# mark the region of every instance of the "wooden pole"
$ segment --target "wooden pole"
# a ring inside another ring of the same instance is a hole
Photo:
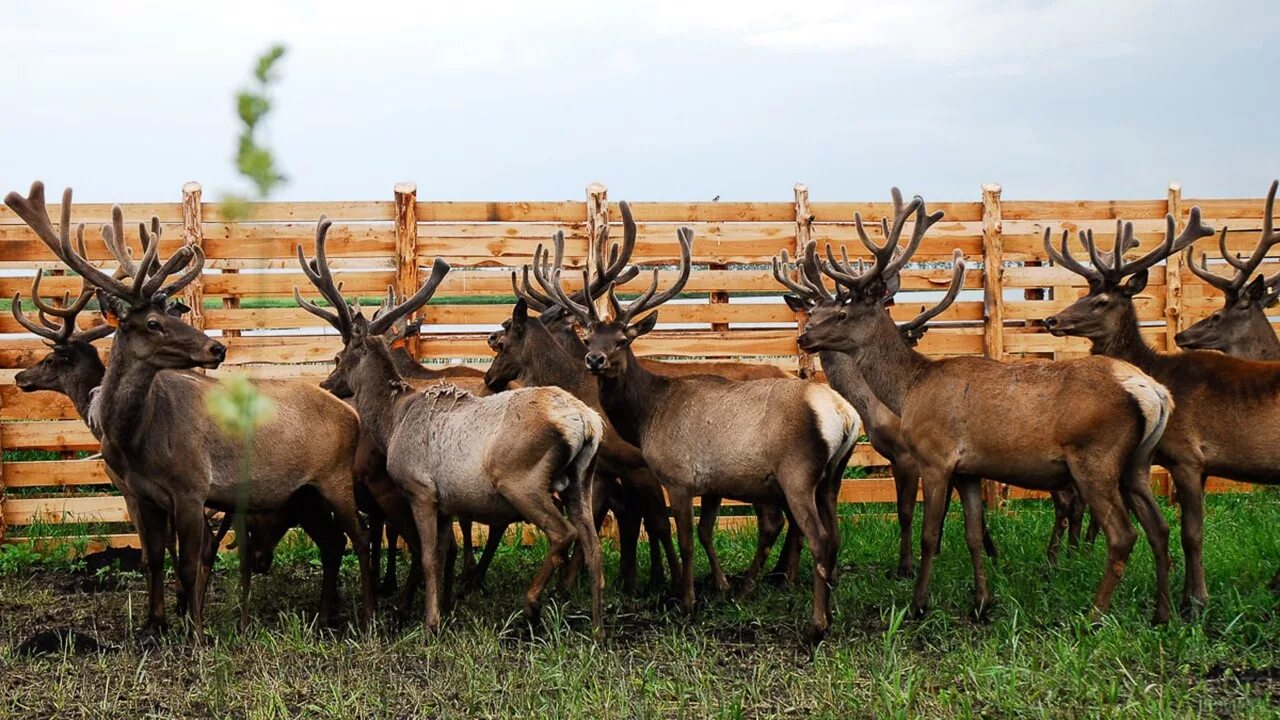
[[[202,188],[198,182],[187,182],[182,189],[182,203],[183,237],[185,243],[203,249],[203,221],[201,200],[202,196]],[[189,307],[188,322],[199,330],[205,329],[205,318],[203,314],[204,292],[202,274],[185,287],[181,301]]]
[[[793,187],[795,214],[796,236],[794,251],[797,260],[801,257],[807,244],[812,238],[812,226],[814,217],[809,205],[809,195],[807,185],[802,183],[798,183]],[[801,378],[812,378],[816,374],[812,355],[797,347],[798,359],[798,373]],[[808,313],[804,311],[795,312],[797,338],[801,334],[808,319]]]
[[[396,260],[394,282],[394,288],[401,299],[411,297],[418,289],[418,239],[416,209],[416,183],[405,182],[394,185],[395,214]],[[408,339],[406,348],[416,361],[420,356],[420,337],[415,335]],[[420,315],[416,311],[409,321]]]
[[[996,360],[1004,360],[1003,329],[1004,324],[1002,211],[1000,202],[1002,189],[1000,185],[995,183],[982,186],[983,259],[984,263],[983,285],[984,293],[984,352],[987,357]],[[1009,490],[992,481],[983,481],[988,507],[997,507]]]
[[[586,188],[586,229],[588,240],[588,250],[585,262],[589,271],[598,272],[603,269],[608,253],[606,238],[608,231],[608,210],[607,187],[600,183],[591,183]],[[597,300],[597,310],[600,310],[599,300]]]
[[[1175,335],[1182,330],[1182,302],[1183,298],[1182,275],[1184,260],[1182,253],[1174,253],[1167,258],[1166,265],[1165,315],[1166,321],[1166,351],[1173,352],[1176,348]],[[1176,229],[1179,233],[1185,225],[1182,213],[1182,193],[1180,183],[1173,182],[1169,184],[1167,192],[1167,213],[1174,217]]]

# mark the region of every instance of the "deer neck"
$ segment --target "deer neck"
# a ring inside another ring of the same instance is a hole
[[[1131,306],[1124,309],[1124,317],[1117,325],[1117,331],[1104,337],[1090,338],[1092,354],[1116,358],[1128,362],[1145,371],[1150,371],[1159,359],[1159,354],[1147,345],[1141,334],[1135,312]]]
[[[632,350],[628,347],[625,358],[626,365],[623,372],[614,377],[598,377],[599,399],[610,423],[622,438],[636,447],[643,447],[643,440],[655,412],[661,407],[674,381],[650,372],[640,365]]]
[[[582,399],[598,399],[598,390],[595,380],[586,369],[583,359],[585,355],[585,345],[582,354],[575,357],[562,339],[557,338],[538,322],[528,322],[525,331],[526,335],[520,362],[521,372],[517,379],[526,386],[553,386],[561,388]]]
[[[852,405],[865,422],[872,413],[872,408],[881,404],[870,386],[860,372],[854,359],[847,353],[829,350],[819,352],[821,366],[828,379],[828,384]]]
[[[81,419],[93,429],[93,424],[89,422],[89,415],[92,398],[92,391],[103,384],[106,369],[99,363],[97,367],[75,375],[70,381],[65,389],[66,394],[72,403]]]
[[[97,413],[90,423],[102,436],[109,437],[114,445],[127,450],[145,450],[145,442],[152,413],[152,391],[156,377],[162,368],[134,359],[129,349],[127,338],[118,332],[112,348],[111,365],[105,370],[97,397],[86,409],[87,416]]]
[[[385,454],[392,434],[403,412],[404,400],[413,395],[413,390],[405,381],[388,351],[369,352],[361,362],[350,383],[353,394],[352,402],[365,430]]]
[[[402,346],[388,350],[397,371],[404,377],[433,377],[436,375],[423,366],[409,353],[407,349]]]
[[[876,399],[896,415],[901,415],[903,402],[910,389],[930,365],[932,361],[907,344],[902,338],[887,310],[882,309],[875,319],[877,326],[872,336],[874,340],[858,347],[847,355],[854,360],[853,366]]]
[[[1280,360],[1280,339],[1271,325],[1264,317],[1255,324],[1250,326],[1250,331],[1244,340],[1237,347],[1233,347],[1228,354],[1236,355],[1243,358],[1258,360]]]

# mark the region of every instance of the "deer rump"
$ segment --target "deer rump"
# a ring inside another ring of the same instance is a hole
[[[451,385],[441,385],[412,396],[388,442],[389,474],[398,479],[425,478],[430,480],[441,515],[462,515],[487,524],[510,522],[523,517],[502,494],[515,488],[500,487],[497,483],[527,477],[547,469],[548,487],[538,489],[548,494],[564,491],[575,478],[584,477],[604,434],[601,416],[562,389],[546,387],[518,389],[483,398]]]
[[[302,381],[258,380],[252,382],[260,394],[274,401],[276,410],[273,419],[255,430],[251,448],[251,462],[245,464],[242,441],[225,433],[209,416],[205,407],[205,394],[216,387],[217,380],[187,371],[160,371],[155,378],[145,412],[153,418],[197,418],[204,452],[195,457],[172,458],[168,449],[190,446],[191,427],[178,422],[147,422],[148,435],[140,439],[148,449],[148,456],[157,468],[202,461],[209,462],[207,506],[230,512],[245,504],[257,511],[282,507],[300,486],[327,480],[317,474],[350,467],[358,434],[358,418],[346,404],[314,385]],[[320,416],[332,419],[327,423],[315,423]]]
[[[1102,433],[1115,432],[1114,419],[1128,413],[1135,421],[1130,438],[1112,438],[1122,447],[1132,449],[1133,463],[1150,462],[1150,455],[1173,410],[1168,390],[1127,363],[1098,356],[1056,362],[997,363],[981,358],[958,357],[944,362],[967,379],[962,386],[954,382],[955,373],[927,375],[919,380],[901,411],[904,434],[913,455],[933,467],[953,465],[955,473],[996,479],[1013,478],[1026,488],[1055,489],[1072,481],[1063,449],[1097,444],[1089,440]],[[1009,408],[1027,409],[1028,417],[1010,417]],[[980,433],[965,429],[984,428]]]
[[[654,399],[655,411],[639,430],[639,437],[626,438],[639,445],[647,463],[659,473],[688,483],[695,495],[715,495],[745,501],[776,500],[783,495],[776,478],[781,470],[792,463],[808,463],[815,443],[826,461],[825,474],[844,470],[842,465],[860,434],[861,422],[851,405],[828,387],[796,379],[735,381],[712,376],[689,376],[670,381],[664,400]],[[779,415],[779,408],[804,408],[805,416],[789,417]],[[610,393],[603,394],[608,410]]]

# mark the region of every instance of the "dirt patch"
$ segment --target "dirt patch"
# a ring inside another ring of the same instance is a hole
[[[94,637],[71,628],[57,628],[38,631],[15,648],[15,654],[20,656],[59,655],[66,653],[81,655],[100,652],[106,650],[119,650],[117,646],[103,645]]]

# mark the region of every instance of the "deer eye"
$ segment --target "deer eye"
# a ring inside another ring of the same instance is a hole
[[[147,322],[146,326],[148,330],[154,332],[158,332],[162,331],[162,326],[160,322],[154,319],[152,319]]]
[[[1095,298],[1093,302],[1093,306],[1099,308],[1106,306],[1109,302],[1109,298],[1104,295]]]
[[[837,320],[843,321],[848,319],[848,315],[847,311],[842,309],[837,314]]]

